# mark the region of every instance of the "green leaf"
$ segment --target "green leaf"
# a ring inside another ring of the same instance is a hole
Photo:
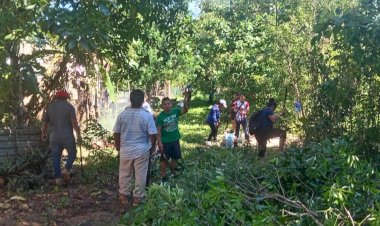
[[[39,91],[38,82],[36,77],[35,72],[31,64],[27,63],[23,63],[25,64],[22,64],[23,69],[22,70],[22,80],[23,86],[25,90],[28,94],[35,94],[39,93]]]
[[[100,5],[100,10],[103,14],[104,16],[108,17],[110,15],[110,11],[109,10],[105,5],[101,4]]]
[[[14,34],[11,33],[11,34],[6,35],[4,38],[4,40],[14,40],[15,38]]]
[[[68,44],[68,48],[69,50],[73,49],[76,45],[77,42],[75,41],[77,40],[71,39]]]
[[[34,4],[32,5],[26,6],[25,9],[28,10],[34,9],[36,6],[36,4]]]
[[[81,40],[79,43],[80,47],[88,51],[90,51],[90,48],[87,41],[85,40]]]

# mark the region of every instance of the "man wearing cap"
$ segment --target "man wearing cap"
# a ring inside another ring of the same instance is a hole
[[[76,158],[76,142],[73,131],[75,130],[78,143],[81,140],[80,131],[76,116],[75,108],[67,101],[70,95],[65,90],[61,90],[55,93],[55,101],[48,105],[47,109],[43,117],[43,122],[41,134],[41,140],[46,142],[49,134],[49,143],[52,153],[54,173],[55,183],[58,184],[62,184],[62,176],[64,184],[66,184],[70,181],[69,173]],[[66,149],[68,153],[68,158],[65,166],[61,172],[61,160],[63,149]]]
[[[210,110],[210,111],[207,118],[207,122],[210,127],[211,131],[206,142],[206,145],[211,145],[211,140],[212,138],[215,143],[217,137],[218,131],[218,129],[220,125],[220,118],[221,114],[220,110],[227,107],[226,102],[225,100],[219,100],[217,103],[216,101]]]

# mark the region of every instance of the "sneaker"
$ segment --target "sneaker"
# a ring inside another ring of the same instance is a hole
[[[133,205],[132,203],[133,207],[134,207],[138,206],[143,203],[143,198],[139,197],[133,197]]]
[[[161,176],[161,183],[167,183],[169,180],[167,176],[163,176],[162,178]]]
[[[212,145],[211,141],[206,141],[205,145],[206,143],[206,146],[212,146]]]
[[[64,184],[68,184],[70,182],[70,178],[69,171],[65,168],[64,168],[61,173],[63,177],[63,182]]]

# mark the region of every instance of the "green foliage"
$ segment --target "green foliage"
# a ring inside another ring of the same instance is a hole
[[[82,140],[82,144],[85,148],[90,149],[94,147],[92,146],[98,142],[100,142],[104,146],[110,143],[111,143],[112,139],[113,139],[112,134],[101,125],[98,120],[94,119],[95,118],[91,118],[85,121],[86,127],[83,131]]]
[[[90,150],[88,155],[86,158],[86,172],[87,170],[89,175],[86,175],[90,178],[95,177],[100,173],[111,173],[111,174],[117,171],[118,169],[118,165],[119,161],[117,153],[116,155],[116,150],[110,149],[92,149],[94,150]]]
[[[120,223],[138,225],[144,224],[155,225],[176,225],[185,223],[189,225],[217,225],[232,224],[236,225],[259,224],[289,225],[298,224],[321,224],[325,225],[359,223],[369,223],[374,220],[378,211],[378,204],[380,200],[378,185],[380,177],[375,163],[358,154],[351,142],[340,139],[333,142],[327,140],[320,144],[311,144],[302,148],[291,148],[284,155],[271,157],[268,161],[258,161],[254,150],[248,149],[228,150],[220,148],[208,149],[199,148],[191,151],[186,159],[187,166],[185,172],[178,178],[165,185],[155,184],[149,188],[148,197],[146,203],[123,216]]]
[[[47,168],[48,157],[50,156],[50,152],[47,148],[46,150],[32,150],[24,155],[17,156],[12,159],[5,161],[0,164],[0,176],[5,182],[7,189],[14,191],[27,189],[43,184],[47,175],[49,171]]]
[[[379,75],[378,55],[377,40],[374,39],[374,34],[379,28],[373,13],[373,4],[367,1],[360,1],[357,6],[354,3],[335,8],[335,11],[326,9],[323,12],[323,17],[318,20],[314,27],[315,36],[312,41],[315,54],[316,66],[320,72],[314,76],[317,85],[311,96],[312,103],[309,118],[320,125],[324,134],[318,133],[313,123],[306,125],[305,129],[311,139],[319,139],[323,137],[339,136],[353,133],[363,147],[363,152],[370,152],[376,145],[367,145],[373,142],[373,138],[365,139],[363,134],[368,134],[368,130],[379,128],[378,93],[380,88]]]
[[[202,121],[204,113],[204,101],[200,101],[196,98],[194,105],[186,116],[182,117],[180,123],[185,170],[181,173],[180,177],[173,178],[166,184],[154,184],[149,188],[146,201],[142,206],[133,209],[122,217],[120,223],[126,225],[176,225],[180,224],[193,225],[223,225],[227,224],[238,225],[327,225],[350,224],[360,225],[365,224],[376,225],[380,200],[378,184],[380,177],[378,170],[378,159],[370,158],[361,152],[361,146],[352,139],[345,139],[325,140],[320,143],[310,143],[300,147],[289,147],[285,153],[278,154],[272,149],[268,149],[268,156],[262,160],[257,158],[257,150],[253,147],[233,149],[234,150],[216,147],[207,148],[199,144],[206,135],[208,131],[206,126],[197,123]],[[152,180],[157,181],[157,177]]]
[[[0,120],[9,125],[8,114],[18,115],[20,121],[21,111],[20,105],[23,97],[39,93],[36,75],[36,71],[44,72],[37,62],[37,54],[32,54],[25,52],[27,45],[32,40],[41,34],[38,26],[35,22],[41,15],[42,11],[41,9],[45,7],[47,3],[46,1],[17,1],[3,1],[0,10],[0,72],[0,101],[2,106],[0,108]]]

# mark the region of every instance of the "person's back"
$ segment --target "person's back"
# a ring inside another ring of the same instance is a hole
[[[144,150],[148,151],[151,146],[149,138],[149,133],[147,133],[147,128],[154,127],[154,122],[152,125],[148,125],[154,121],[148,120],[152,117],[150,113],[141,108],[126,108],[118,117],[117,121],[118,131],[120,131],[121,137],[120,145],[121,151],[121,156],[132,159],[136,158],[144,154]]]
[[[49,134],[49,138],[51,142],[56,142],[65,141],[69,140],[74,139],[73,128],[71,121],[71,119],[75,117],[75,110],[73,106],[65,100],[57,100],[50,104],[47,110],[47,113],[45,117],[48,117],[49,125],[48,123]]]
[[[136,206],[142,203],[145,193],[144,189],[147,184],[148,180],[147,181],[150,153],[155,149],[156,135],[157,131],[154,122],[153,117],[146,111],[141,108],[144,101],[144,92],[139,89],[134,89],[130,95],[131,107],[127,108],[121,113],[119,115],[113,129],[114,133],[115,145],[116,150],[120,152],[119,171],[119,200],[122,205],[129,205],[129,199],[133,198],[132,205]]]
[[[64,90],[56,91],[55,98],[56,100],[49,105],[43,117],[43,123],[41,129],[41,141],[47,141],[47,137],[49,134],[49,143],[52,154],[53,161],[55,184],[62,184],[62,175],[64,184],[68,184],[70,180],[69,172],[71,169],[76,158],[76,142],[73,131],[74,129],[79,143],[81,139],[80,130],[76,117],[75,108],[66,100],[71,96]],[[64,168],[61,172],[61,161],[62,153],[65,148],[69,154]]]
[[[220,117],[220,110],[218,104],[214,104],[210,110],[207,118],[207,123],[217,123],[219,121]]]
[[[272,128],[273,127],[273,123],[270,119],[269,116],[274,115],[274,111],[269,107],[264,107],[266,108],[263,108],[261,113],[259,117],[259,119],[261,122],[261,126],[264,127],[268,127]]]

